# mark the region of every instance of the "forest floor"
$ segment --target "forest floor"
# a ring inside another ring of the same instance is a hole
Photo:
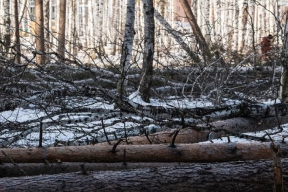
[[[266,66],[256,67],[239,65],[231,66],[222,66],[212,65],[208,66],[166,67],[155,69],[150,104],[142,101],[137,90],[141,71],[137,68],[132,68],[127,76],[128,81],[123,108],[118,108],[119,100],[116,89],[116,85],[120,75],[115,67],[109,67],[103,68],[79,65],[52,64],[41,67],[22,67],[9,62],[2,66],[1,86],[0,139],[0,147],[30,147],[39,145],[39,137],[40,127],[43,131],[42,146],[73,145],[83,145],[119,139],[125,137],[181,128],[199,124],[208,124],[212,121],[223,120],[227,119],[226,113],[232,108],[243,103],[254,105],[273,105],[279,103],[277,97],[281,68],[276,66]],[[287,135],[287,124],[282,124],[282,131],[276,134],[273,138],[281,138]],[[246,134],[260,137],[267,132],[256,132],[256,129]],[[229,139],[235,142],[247,141],[231,135]],[[229,138],[223,137],[211,142],[225,142]],[[125,110],[125,105],[136,108],[132,110]],[[209,110],[205,115],[202,110]],[[272,131],[278,130],[278,126]],[[186,113],[182,116],[182,112]]]

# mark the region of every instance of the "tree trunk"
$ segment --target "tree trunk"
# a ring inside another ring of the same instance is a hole
[[[44,26],[43,7],[43,1],[41,0],[35,0],[35,22],[36,20],[35,26],[36,44],[37,55],[36,56],[36,62],[40,65],[45,64],[45,58],[44,54],[45,50],[44,43]]]
[[[16,62],[20,64],[21,62],[21,57],[20,42],[19,25],[19,17],[18,4],[18,0],[14,0],[14,17],[15,33],[15,43],[14,41],[15,45],[16,57]]]
[[[133,170],[115,171],[87,172],[87,176],[83,174],[84,172],[60,174],[56,175],[45,175],[24,177],[6,178],[0,179],[0,187],[1,191],[8,191],[10,192],[17,191],[81,191],[90,192],[95,191],[99,192],[126,191],[183,191],[220,192],[218,191],[249,192],[259,191],[264,192],[269,192],[273,191],[273,175],[272,160],[266,161],[233,162],[227,163],[198,164],[193,164],[181,166],[181,164],[167,167],[153,167]],[[288,160],[284,159],[283,164],[284,183],[288,183],[288,168]]]
[[[73,162],[51,163],[21,163],[17,164],[7,163],[0,164],[0,177],[11,177],[28,176],[44,174],[51,174],[68,173],[82,171],[81,166],[85,166],[83,168],[88,171],[113,171],[128,170],[144,168],[159,167],[175,167],[181,165],[181,166],[186,165],[190,165],[190,163],[178,163],[180,162],[172,163],[166,163],[160,162],[152,163],[148,162],[144,163],[136,163],[132,162],[126,163],[93,163]]]
[[[150,101],[150,90],[152,82],[153,70],[153,66],[154,44],[154,32],[155,28],[154,17],[154,13],[153,0],[143,0],[144,22],[144,50],[142,68],[142,72],[141,70],[142,76],[140,82],[139,89],[140,95],[143,101],[149,103]]]
[[[122,49],[120,63],[120,68],[121,76],[118,83],[117,88],[121,98],[122,98],[123,95],[125,91],[125,84],[127,84],[126,76],[128,72],[130,65],[130,60],[132,55],[132,51],[134,36],[134,31],[135,11],[135,0],[129,0],[127,3],[126,23],[125,28],[125,32],[124,41],[122,45]]]
[[[180,45],[182,49],[184,49],[191,58],[193,60],[196,62],[199,62],[200,60],[197,54],[194,53],[186,43],[180,36],[179,32],[174,30],[170,25],[156,9],[154,9],[154,14],[155,18],[159,21],[162,26],[166,28],[168,33],[172,35],[172,36],[175,40]]]
[[[281,61],[283,73],[281,77],[280,98],[282,103],[288,103],[288,66],[287,62],[288,52],[287,50],[288,46],[288,16],[286,15],[285,33],[284,41],[283,46],[281,58]]]
[[[7,56],[10,48],[11,41],[10,30],[11,21],[10,16],[10,0],[4,0],[4,23],[5,27],[4,38],[4,49],[5,51],[4,56],[8,57]]]
[[[45,159],[51,162],[124,162],[122,161],[129,162],[218,162],[242,160],[248,160],[271,159],[271,153],[269,143],[252,142],[254,143],[218,143],[176,144],[172,143],[169,145],[121,145],[114,147],[117,145],[105,146],[77,146],[61,147],[39,148],[31,148],[27,149],[23,148],[17,148],[11,149],[5,148],[1,149],[0,158],[1,162],[11,162],[11,158],[16,163],[36,163],[41,162]],[[281,144],[280,146],[283,151],[284,157],[287,156],[288,149],[287,145]]]
[[[189,24],[190,22],[191,27],[199,45],[201,50],[203,51],[203,55],[208,57],[209,59],[211,56],[210,50],[209,48],[199,26],[198,27],[197,21],[191,9],[187,0],[180,0],[180,2],[182,6],[187,17]]]
[[[62,62],[64,61],[65,55],[65,34],[66,26],[65,28],[66,22],[66,0],[61,0],[60,3],[59,12],[59,22],[58,39],[58,54],[60,58],[59,61]]]
[[[48,52],[49,52],[50,46],[53,44],[50,41],[50,34],[52,29],[50,25],[50,0],[44,0],[43,2],[44,4],[43,3],[44,14],[43,12],[44,20],[44,36],[46,41],[45,44],[45,51]],[[47,56],[45,62],[48,63],[49,63],[49,59]]]

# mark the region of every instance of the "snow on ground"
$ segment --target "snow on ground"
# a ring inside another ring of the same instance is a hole
[[[153,132],[161,127],[159,125],[155,124],[153,120],[147,117],[143,117],[132,115],[129,117],[125,117],[124,121],[118,117],[113,118],[103,119],[103,124],[101,120],[97,120],[86,122],[76,122],[66,123],[65,126],[57,125],[50,125],[44,129],[43,140],[43,146],[50,146],[54,144],[55,140],[66,141],[70,141],[72,142],[76,140],[85,141],[85,139],[90,139],[94,137],[100,138],[98,141],[104,141],[106,140],[103,127],[104,124],[105,132],[114,133],[109,135],[109,139],[115,139],[115,134],[121,132],[120,134],[123,138],[124,136],[123,128],[125,127],[127,132],[133,135],[139,134],[139,132],[135,132],[134,127],[139,126],[136,122],[140,120],[150,122],[143,127],[148,131]],[[151,103],[146,103],[140,99],[139,94],[136,92],[129,97],[133,102],[142,104],[143,105],[150,105],[168,107],[190,108],[201,107],[209,107],[214,105],[205,97],[198,99],[185,98],[181,99],[175,97],[171,97],[166,101],[151,99]],[[29,109],[17,108],[12,111],[5,111],[0,113],[0,122],[25,122],[47,116],[46,112],[37,109],[33,106]],[[81,102],[69,100],[69,106],[71,107],[84,106],[94,108],[113,109],[114,105],[88,99],[86,100],[81,99]],[[39,134],[38,132],[30,132],[26,137],[15,142],[10,147],[27,147],[38,146]],[[288,133],[288,124],[280,126],[284,129],[281,132],[276,128],[270,130],[253,133],[245,133],[248,135],[261,137],[265,134],[279,132],[270,136],[275,140],[282,140]],[[59,115],[56,115],[46,119],[43,123],[62,120],[60,121],[76,120],[80,117],[88,117],[92,115],[88,112],[86,113],[75,113]],[[16,129],[13,131],[6,129],[0,132],[0,143],[6,139],[22,133]],[[230,142],[257,142],[250,140],[244,139],[232,136],[229,136]],[[213,139],[212,143],[228,142],[228,137],[223,137],[220,139]],[[227,100],[225,104],[234,104],[239,102],[237,101]],[[264,105],[267,104],[275,103],[274,99],[263,103]],[[39,124],[35,123],[30,125],[37,127]],[[206,141],[207,144],[212,141]]]

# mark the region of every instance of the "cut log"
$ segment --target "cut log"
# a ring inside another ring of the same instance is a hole
[[[92,192],[134,191],[176,191],[181,192],[192,191],[211,192],[215,191],[252,192],[256,191],[267,192],[273,191],[273,170],[271,160],[263,161],[235,162],[226,163],[194,164],[182,166],[162,167],[155,167],[132,170],[120,171],[110,171],[88,172],[88,175],[83,175],[82,172],[53,175],[48,175],[7,178],[0,179],[0,191],[18,192],[19,191],[78,191]],[[284,159],[283,166],[284,182],[288,183],[288,160]]]
[[[125,163],[94,163],[72,162],[73,163],[67,162],[61,163],[51,163],[47,164],[43,163],[18,163],[18,167],[10,163],[6,163],[0,164],[0,177],[10,177],[29,176],[45,174],[54,174],[65,173],[78,172],[82,171],[81,166],[84,166],[84,170],[89,171],[87,172],[94,171],[114,171],[127,170],[147,168],[156,167],[173,167],[181,165],[188,165],[191,163],[166,163],[162,162],[158,163],[152,163],[148,162],[144,163],[131,163],[133,162]]]
[[[242,160],[248,160],[271,159],[272,156],[269,143],[252,142],[250,143],[208,143],[186,144],[176,144],[176,146],[172,148],[169,144],[149,145],[120,145],[116,147],[114,146],[72,146],[62,147],[40,148],[14,148],[10,149],[6,148],[0,149],[0,161],[4,163],[10,163],[11,159],[16,163],[38,163],[46,160],[50,162],[220,162]],[[283,157],[287,156],[288,146],[284,144],[280,144],[280,146],[283,151]]]

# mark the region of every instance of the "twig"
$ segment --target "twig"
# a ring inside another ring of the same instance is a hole
[[[149,137],[148,138],[148,133],[146,129],[144,129],[144,133],[149,143],[152,144],[152,143]]]
[[[50,162],[46,159],[44,159],[44,164],[48,166],[50,166]]]
[[[4,151],[0,151],[4,154],[4,156],[10,160],[13,165],[17,168],[23,173],[24,173],[25,176],[29,176],[28,175],[21,167],[20,169],[20,166],[13,161]]]
[[[103,128],[106,139],[109,144],[110,145],[111,145],[111,141],[110,143],[108,136],[106,132],[105,127],[103,120],[103,118],[101,118],[101,120],[102,128]]]
[[[128,144],[127,133],[126,128],[125,121],[123,121],[124,127],[124,132],[127,145]]]
[[[83,175],[88,175],[87,170],[86,172],[85,165],[83,164],[80,165],[82,172]]]
[[[122,141],[124,140],[120,139],[117,141],[118,142],[114,144],[112,150],[109,152],[112,152],[114,155],[116,153],[116,149],[118,145],[119,145],[121,141]]]
[[[177,129],[174,133],[170,147],[175,148],[176,147],[175,142],[177,136],[180,130],[181,129]]]
[[[126,166],[127,166],[126,159],[126,149],[124,149],[123,156],[123,165]]]
[[[43,133],[42,120],[41,118],[40,122],[40,126],[39,135],[39,146],[37,147],[41,148],[42,147]]]

